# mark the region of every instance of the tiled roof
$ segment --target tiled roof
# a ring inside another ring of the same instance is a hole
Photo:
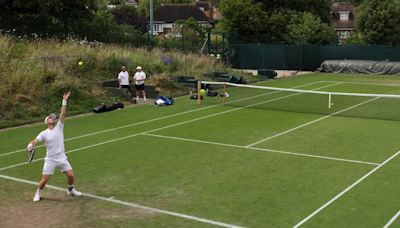
[[[205,14],[199,8],[194,5],[190,4],[173,4],[169,5],[162,5],[154,11],[154,21],[160,21],[173,23],[177,20],[186,20],[192,17],[197,21],[209,21],[209,20]]]
[[[354,12],[355,7],[350,3],[348,2],[336,2],[331,5],[331,11],[335,13],[336,13],[340,11],[349,11]]]

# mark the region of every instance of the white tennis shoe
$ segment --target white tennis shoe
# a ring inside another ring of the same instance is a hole
[[[41,198],[39,190],[38,192],[37,190],[33,199],[34,202],[36,202],[40,201]]]
[[[71,189],[73,190],[68,191],[68,193],[67,194],[71,196],[77,196],[78,197],[82,195],[82,193],[78,191],[74,188]]]

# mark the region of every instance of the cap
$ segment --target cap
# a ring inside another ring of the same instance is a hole
[[[57,118],[55,113],[52,113],[46,117],[44,121],[44,122],[47,126],[48,120],[49,119],[51,119],[49,118],[56,120],[56,118]]]
[[[137,66],[136,69],[138,70],[142,70],[142,67],[141,66]]]

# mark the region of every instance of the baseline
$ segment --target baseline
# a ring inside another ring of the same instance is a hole
[[[239,226],[225,223],[217,221],[207,219],[175,212],[159,209],[125,201],[114,199],[116,198],[108,198],[88,193],[81,193],[85,197],[91,198],[99,200],[113,203],[123,205],[130,207],[141,209],[148,211],[155,212],[172,216],[186,219],[200,222],[218,226],[222,227],[235,228],[242,228]],[[0,174],[0,178],[1,178],[18,182],[37,186],[37,182],[27,180],[3,175]],[[46,187],[51,189],[65,192],[66,189],[55,186],[50,185],[46,185]]]

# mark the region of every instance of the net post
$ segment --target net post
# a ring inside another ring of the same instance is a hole
[[[200,91],[201,93],[200,89],[201,91],[201,82],[199,79],[197,82],[197,103],[199,106],[201,97]]]
[[[328,109],[331,109],[332,102],[330,101],[332,101],[331,94],[330,92],[329,94],[328,97],[329,95],[328,102]]]

